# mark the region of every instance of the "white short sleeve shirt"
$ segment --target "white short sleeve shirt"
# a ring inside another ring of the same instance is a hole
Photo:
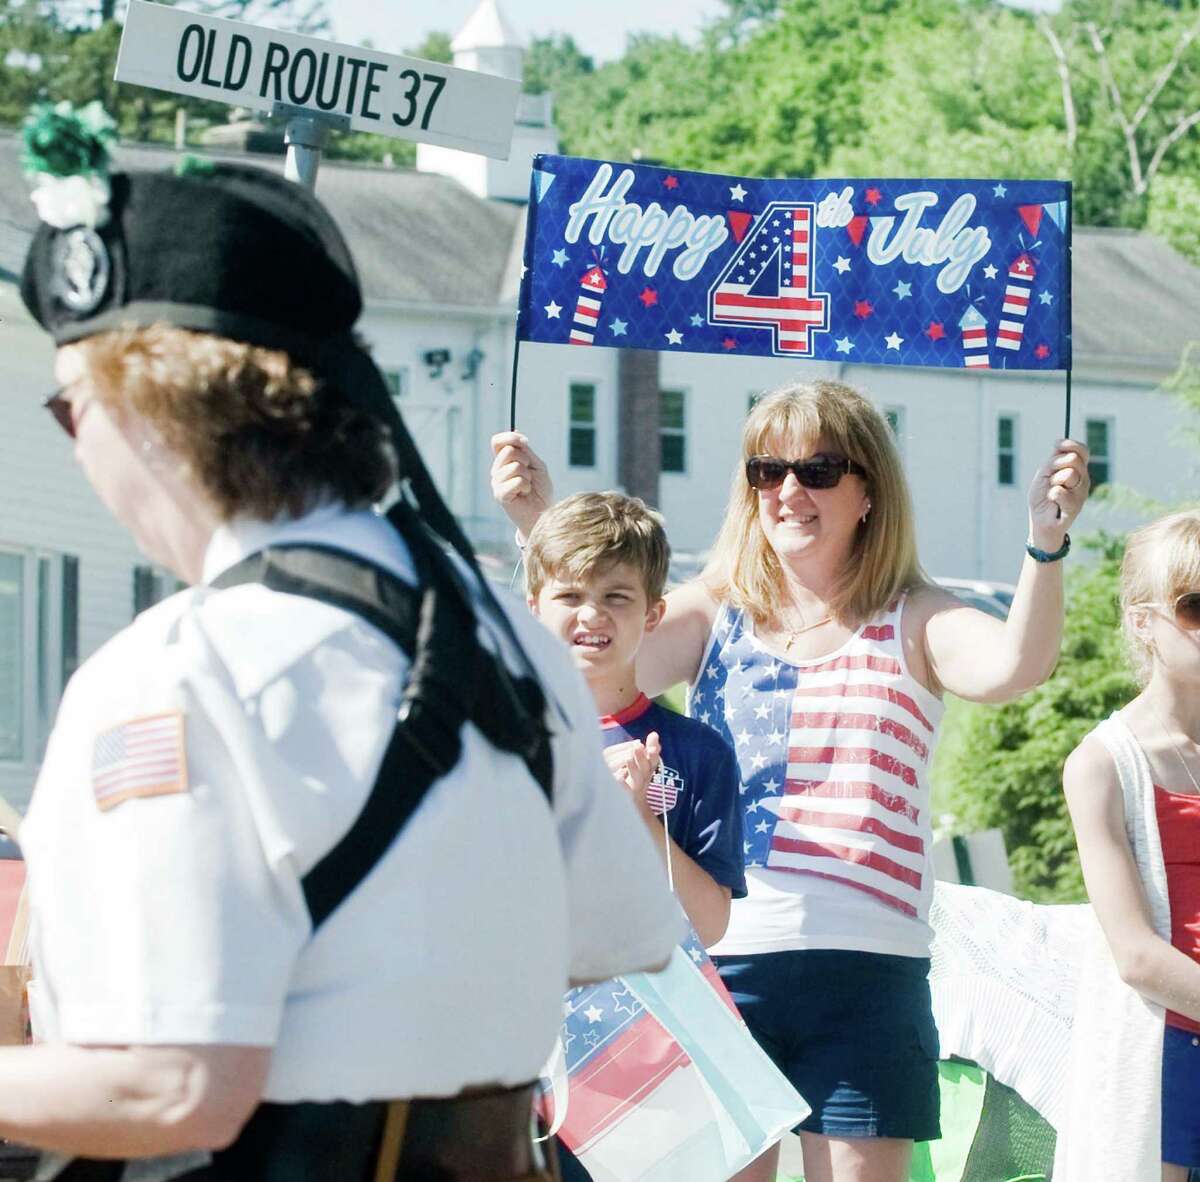
[[[519,759],[495,750],[468,724],[459,765],[433,788],[379,865],[314,936],[305,907],[300,880],[349,828],[365,802],[393,727],[408,661],[379,631],[340,609],[250,585],[219,592],[201,585],[144,613],[81,668],[66,692],[23,832],[34,918],[35,1020],[42,1038],[81,1044],[236,1044],[274,1047],[265,1099],[282,1102],[450,1095],[471,1084],[516,1084],[535,1077],[556,1037],[567,978],[597,979],[663,962],[681,933],[681,919],[644,826],[603,764],[592,702],[566,651],[512,599],[510,617],[566,718],[556,722],[553,811]],[[217,531],[206,558],[206,580],[268,543],[308,541],[360,553],[412,582],[412,562],[393,527],[373,513],[327,508],[285,525],[243,521]]]

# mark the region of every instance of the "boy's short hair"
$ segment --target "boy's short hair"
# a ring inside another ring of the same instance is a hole
[[[662,517],[640,499],[615,492],[594,492],[570,495],[544,512],[531,532],[524,553],[527,592],[535,598],[548,581],[565,575],[584,580],[617,564],[625,562],[640,573],[649,603],[657,602],[663,596],[671,557]]]

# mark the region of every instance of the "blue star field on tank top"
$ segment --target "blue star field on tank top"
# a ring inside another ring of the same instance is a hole
[[[748,897],[734,905],[729,931],[713,953],[729,955],[815,947],[853,949],[913,956],[928,956],[930,932],[926,921],[932,890],[929,766],[943,704],[908,672],[901,645],[903,596],[833,652],[811,660],[786,662],[759,642],[743,612],[721,607],[688,705],[691,716],[719,731],[734,748],[741,776]]]

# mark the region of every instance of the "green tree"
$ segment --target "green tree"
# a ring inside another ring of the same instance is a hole
[[[525,59],[524,80],[525,93],[538,94],[549,91],[557,93],[578,78],[591,74],[595,68],[593,59],[581,52],[571,35],[561,34],[534,38]]]
[[[1061,788],[1061,769],[1068,754],[1097,723],[1131,699],[1137,690],[1124,658],[1119,626],[1118,580],[1123,538],[1102,537],[1093,543],[1099,560],[1071,571],[1063,647],[1056,671],[1046,683],[1016,701],[997,707],[953,703],[935,762],[935,790],[940,806],[954,814],[956,831],[966,833],[995,827],[1003,830],[1018,895],[1045,902],[1078,901],[1084,897],[1073,832]]]
[[[450,64],[453,60],[453,52],[451,46],[451,38],[448,33],[440,31],[432,31],[416,46],[406,51],[408,55],[432,61]]]

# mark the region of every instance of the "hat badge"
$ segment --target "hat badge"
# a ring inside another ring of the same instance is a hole
[[[58,236],[54,246],[52,287],[55,294],[68,309],[80,316],[88,315],[98,307],[105,296],[111,271],[111,265],[107,247],[96,232],[84,226],[79,226]]]

